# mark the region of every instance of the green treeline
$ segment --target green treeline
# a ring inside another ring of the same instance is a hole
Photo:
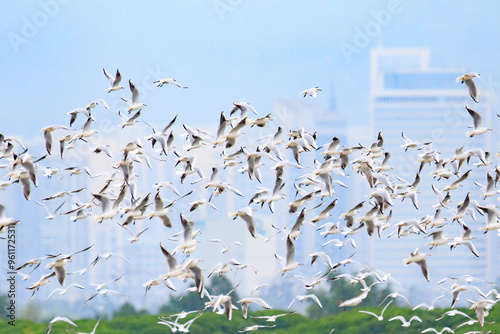
[[[276,327],[259,329],[259,333],[293,334],[328,333],[335,329],[333,333],[378,333],[419,333],[428,328],[434,328],[439,331],[446,327],[453,329],[458,334],[462,334],[473,331],[500,333],[500,309],[493,307],[489,312],[484,329],[477,324],[458,326],[471,319],[461,315],[447,316],[440,320],[435,320],[451,309],[447,308],[430,311],[419,309],[414,311],[397,297],[386,310],[383,321],[379,321],[372,315],[358,312],[362,310],[369,311],[379,315],[391,298],[387,299],[382,306],[378,306],[391,291],[390,285],[373,285],[367,298],[355,308],[338,308],[339,300],[347,300],[360,294],[359,284],[343,279],[328,282],[323,289],[312,289],[321,302],[323,308],[310,301],[305,302],[306,316],[298,313],[281,317],[274,322],[268,322],[264,319],[242,319],[241,311],[234,311],[232,321],[228,321],[225,315],[214,314],[209,307],[189,328],[190,333],[210,334],[236,333],[248,326],[257,325],[276,325]],[[159,317],[171,316],[179,312],[204,309],[206,299],[200,299],[197,293],[187,293],[181,297],[180,295],[171,295],[164,305],[160,307],[156,315],[149,314],[146,310],[138,310],[131,304],[127,302],[113,312],[112,319],[102,319],[95,334],[142,333],[171,333],[169,326],[157,324]],[[10,326],[3,315],[0,327],[0,333],[45,333],[50,319],[46,319],[43,323],[27,320],[16,320],[15,327]],[[63,322],[54,323],[51,333],[91,332],[98,319],[71,319],[80,327],[77,328]],[[213,296],[225,293],[233,288],[232,283],[223,276],[211,280],[208,287]],[[262,310],[258,308],[250,308],[249,316],[267,316],[291,312],[287,310]],[[423,322],[412,322],[411,326],[406,328],[401,326],[401,320],[389,321],[392,317],[401,316],[408,320],[414,315],[418,316]],[[234,304],[240,308],[240,297],[235,290],[231,295]],[[477,318],[474,310],[464,308],[458,309],[476,320]],[[182,325],[199,314],[193,313],[179,320]],[[0,305],[6,306],[6,296],[0,296]],[[366,280],[368,286],[374,282],[369,276]],[[35,310],[30,314],[37,314]]]
[[[293,334],[318,333],[328,333],[335,327],[334,333],[419,333],[426,328],[433,327],[439,330],[446,326],[452,329],[469,319],[462,316],[446,317],[438,321],[434,320],[447,310],[440,310],[428,311],[420,310],[412,311],[410,308],[392,307],[386,309],[383,320],[379,322],[375,317],[359,312],[359,307],[336,314],[315,319],[296,314],[281,317],[277,319],[275,328],[269,329],[259,329],[259,333]],[[219,315],[207,310],[190,326],[190,333],[197,334],[213,333],[211,334],[235,333],[244,328],[255,324],[268,325],[274,324],[263,319],[242,319],[240,311],[235,311],[231,322],[223,315]],[[156,324],[159,320],[156,315],[133,314],[135,315],[117,316],[110,321],[102,319],[96,333],[114,334],[123,333],[171,333],[170,329],[166,326]],[[16,320],[16,326],[12,327],[4,321],[0,324],[0,333],[15,333],[34,334],[45,333],[48,323],[37,323],[27,320]],[[91,332],[97,319],[84,319],[78,320],[72,319],[79,327],[77,328],[62,322],[54,324],[51,333]],[[460,334],[475,330],[491,331],[491,333],[500,333],[500,323],[488,323],[482,330],[478,324],[470,326],[463,326],[454,332]],[[417,315],[422,319],[422,323],[413,322],[411,327],[404,328],[399,321],[388,322],[389,318],[402,314],[407,320],[413,315]],[[279,314],[287,311],[271,310],[267,311],[251,311],[250,315],[257,316]],[[487,318],[488,322],[500,320],[500,311],[493,308]],[[362,308],[379,314],[383,306],[374,308]],[[475,319],[474,310],[459,309],[469,315]],[[194,315],[190,315],[178,322],[183,323],[194,317]],[[159,314],[163,316],[168,314]]]

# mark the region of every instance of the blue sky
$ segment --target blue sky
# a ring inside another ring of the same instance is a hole
[[[4,16],[0,23],[2,56],[0,62],[3,83],[1,95],[4,120],[1,131],[9,135],[39,135],[39,129],[48,124],[68,122],[66,113],[101,97],[116,107],[111,112],[126,107],[118,98],[128,96],[128,89],[106,95],[107,82],[102,72],[103,66],[110,72],[120,69],[125,82],[130,79],[147,90],[143,95],[148,107],[143,114],[148,119],[167,120],[179,113],[181,122],[188,122],[195,117],[201,121],[214,121],[221,110],[229,110],[233,101],[250,101],[262,115],[271,112],[276,101],[283,98],[299,99],[298,92],[317,85],[325,89],[315,102],[326,105],[334,93],[339,112],[347,116],[352,123],[367,113],[369,100],[369,48],[378,45],[389,47],[429,47],[432,51],[432,66],[454,66],[500,78],[497,55],[498,44],[495,38],[500,27],[496,18],[500,6],[497,2],[371,1],[360,2],[288,1],[242,1],[236,0],[171,2],[159,1],[138,2],[134,1],[108,2],[95,1],[46,0],[2,3]],[[382,34],[373,37],[347,61],[342,52],[342,47],[355,45],[356,32],[377,23],[373,14],[393,7],[398,9],[381,29]],[[166,76],[175,78],[190,89],[178,92],[170,87],[153,90],[152,81]],[[29,122],[19,123],[19,115],[29,115]],[[35,28],[28,37],[25,32],[31,23]]]

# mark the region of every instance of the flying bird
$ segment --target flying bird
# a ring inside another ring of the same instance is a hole
[[[297,295],[292,301],[288,307],[289,310],[293,304],[296,301],[294,300],[304,301],[309,299],[313,300],[321,309],[323,307],[320,301],[316,295],[312,294],[307,294],[309,295]]]
[[[411,322],[415,320],[415,321],[422,322],[422,320],[417,316],[412,316],[408,321],[402,316],[397,316],[390,319],[389,320],[389,321],[400,320],[402,324],[400,325],[403,327],[409,327],[411,326]]]
[[[177,81],[173,78],[166,78],[158,80],[152,83],[156,84],[159,87],[161,87],[166,84],[169,84],[174,85],[180,88],[186,89],[188,88],[187,86],[183,86],[176,82]]]
[[[100,322],[101,318],[100,317],[94,326],[93,330],[89,333],[79,332],[75,332],[72,334],[95,334],[96,332],[96,330]]]
[[[233,220],[239,217],[245,222],[248,230],[252,236],[252,237],[256,238],[256,230],[255,223],[253,217],[253,211],[254,209],[248,206],[230,214],[229,217],[233,219]]]
[[[404,260],[404,264],[407,265],[411,263],[415,263],[420,266],[422,272],[427,281],[430,282],[429,273],[427,264],[426,259],[427,256],[430,256],[430,254],[424,253],[419,253],[419,249],[418,248],[410,254],[410,258]]]
[[[71,261],[73,256],[80,253],[84,252],[92,248],[95,245],[90,245],[92,246],[87,247],[84,249],[65,255],[57,254],[59,255],[49,255],[48,258],[59,258],[54,261],[46,265],[46,268],[53,269],[54,269],[56,274],[57,274],[57,278],[61,286],[64,286],[66,274],[64,267],[67,264]]]
[[[140,109],[147,105],[139,102],[139,92],[137,88],[134,83],[130,80],[129,81],[129,86],[131,93],[131,100],[123,98],[121,99],[126,102],[129,106],[130,107],[124,110],[130,113],[130,112],[135,110]]]
[[[466,132],[466,137],[471,137],[484,134],[485,133],[493,130],[490,128],[484,127],[482,124],[482,118],[480,114],[476,111],[466,106],[466,108],[470,115],[473,119],[473,130],[471,131]]]
[[[286,259],[284,259],[276,254],[275,255],[276,258],[282,262],[283,268],[278,271],[283,275],[287,272],[295,269],[299,267],[303,263],[296,262],[295,259],[295,248],[291,238],[288,235],[286,246],[287,246],[286,255]]]
[[[121,79],[122,79],[120,71],[117,69],[115,77],[113,77],[103,68],[104,75],[105,75],[111,87],[104,90],[107,91],[109,93],[112,91],[121,90],[119,89],[124,89],[124,87],[120,86]]]
[[[456,82],[460,82],[463,84],[464,82],[468,89],[470,95],[473,100],[477,103],[479,102],[477,94],[477,89],[475,84],[473,80],[474,77],[480,77],[480,74],[479,74],[475,72],[470,72],[461,76],[457,77]]]
[[[372,312],[361,310],[358,312],[368,314],[374,316],[378,321],[382,321],[383,319],[383,315],[388,306],[392,303],[393,300],[386,304],[382,311],[380,315],[378,315]]]
[[[54,323],[59,322],[65,322],[71,324],[72,326],[79,327],[75,324],[69,319],[65,317],[54,317],[49,323],[46,333],[47,334],[49,334],[51,330]]]
[[[299,94],[304,96],[305,98],[308,95],[314,98],[317,96],[317,92],[322,91],[317,85],[316,87],[305,90],[299,93]]]

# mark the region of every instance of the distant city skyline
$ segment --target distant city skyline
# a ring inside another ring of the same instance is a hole
[[[376,48],[371,51],[372,119],[374,132],[381,131],[385,139],[384,148],[392,154],[388,164],[393,167],[393,173],[412,183],[420,167],[416,161],[423,152],[411,148],[406,152],[400,147],[403,143],[402,132],[410,139],[422,143],[431,142],[433,147],[439,151],[441,159],[449,159],[455,155],[455,150],[464,144],[464,150],[479,148],[491,153],[498,152],[498,135],[494,132],[469,139],[464,135],[473,121],[465,109],[466,104],[482,113],[485,124],[498,124],[494,112],[497,108],[497,97],[495,93],[486,89],[479,83],[480,104],[476,104],[470,97],[466,87],[459,83],[455,83],[454,79],[463,74],[460,69],[455,70],[432,67],[432,50],[420,48]],[[428,264],[433,277],[440,279],[450,275],[456,278],[468,273],[489,281],[497,281],[499,274],[496,265],[495,251],[498,247],[497,237],[493,234],[483,235],[474,230],[474,244],[480,255],[478,259],[465,247],[459,247],[451,251],[443,246],[429,252]],[[423,245],[420,238],[398,238],[394,235],[392,242],[379,242],[373,244],[372,261],[374,266],[391,273],[407,285],[420,287],[421,278],[418,274],[419,269],[401,266],[403,259],[417,247],[427,252],[428,247]],[[435,170],[434,164],[425,164],[420,175],[418,201],[419,211],[414,208],[409,197],[393,212],[392,225],[411,219],[434,215],[437,199],[431,188],[432,184],[440,190],[452,182],[453,178],[439,180],[428,175]],[[462,166],[461,174],[472,169],[472,174],[462,188],[453,191],[453,201],[449,206],[453,209],[470,192],[472,198],[478,198],[481,192],[474,182],[485,184],[486,178],[485,172],[472,165],[481,161],[476,157],[472,157],[470,163]],[[454,215],[442,207],[441,217],[449,220],[443,232],[451,238],[460,236],[459,224],[452,225],[449,217]],[[483,225],[484,218],[478,214],[477,223],[468,216],[463,221],[472,228]],[[413,290],[414,298],[421,299],[422,289]],[[493,204],[491,199],[480,205]],[[437,294],[441,291],[435,286],[433,292]],[[436,86],[430,88],[430,81]]]

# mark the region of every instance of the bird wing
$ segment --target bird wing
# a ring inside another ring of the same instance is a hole
[[[122,111],[118,111],[119,116],[122,120],[124,122],[128,122],[129,120],[129,118],[122,113],[120,112]]]
[[[494,189],[494,180],[491,174],[489,173],[487,173],[487,182],[486,191],[488,192],[492,192]]]
[[[169,271],[173,271],[176,268],[177,264],[177,260],[165,249],[161,243],[160,242],[160,246],[163,254],[166,260]]]
[[[317,296],[313,294],[309,294],[308,296],[307,294],[307,297],[312,299],[317,303],[320,308],[322,308],[322,305],[320,301]]]
[[[295,297],[289,305],[287,309],[290,309],[296,299]]]
[[[116,78],[111,77],[111,75],[103,68],[104,75],[105,75],[110,85],[113,86],[115,79]]]
[[[54,317],[49,323],[49,325],[47,329],[46,334],[49,334],[51,330],[52,326],[55,322],[59,322],[63,321],[68,323],[76,327],[79,327],[75,324],[69,319],[65,317]]]
[[[100,322],[101,318],[99,318],[93,329],[92,333],[95,333],[96,329],[98,326]]]
[[[429,273],[427,263],[424,258],[424,260],[423,260],[416,262],[420,267],[424,276],[428,282],[430,282]]]
[[[149,227],[146,228],[137,234],[136,236],[138,239],[138,237],[149,229]]]
[[[130,80],[129,81],[129,85],[132,96],[131,100],[132,104],[136,104],[138,102],[139,98],[139,92],[134,83]]]
[[[471,98],[477,103],[478,103],[477,89],[473,80],[471,79],[467,79],[469,80],[464,80],[464,82],[468,88]]]
[[[49,215],[53,214],[52,213],[47,206],[46,207],[43,203],[37,202],[39,201],[34,200],[35,203],[43,207],[47,214]]]
[[[64,267],[55,267],[55,272],[57,275],[58,280],[62,287],[64,285],[65,279],[66,274],[65,271]]]
[[[405,318],[402,316],[395,316],[397,317],[390,318],[389,321],[400,320],[402,322],[406,322]]]
[[[467,240],[468,241],[462,241],[461,244],[464,245],[469,248],[472,253],[477,257],[479,257],[478,253],[473,243],[472,242]]]
[[[107,196],[99,194],[92,194],[97,200],[101,202],[101,209],[102,213],[108,212],[109,211],[111,207],[111,203],[109,198]]]
[[[334,209],[337,203],[337,199],[336,199],[330,203],[320,214],[321,215],[323,215],[327,213],[333,209],[333,207]]]
[[[129,122],[134,121],[138,118],[141,114],[142,109],[141,109],[137,111],[133,116],[128,119]]]
[[[219,125],[217,133],[216,138],[220,138],[224,133],[226,128],[227,121],[225,116],[224,113],[225,112],[221,112],[220,118]]]
[[[58,291],[60,291],[63,289],[57,288],[55,289],[51,292],[47,298],[48,301],[54,293]]]
[[[175,122],[177,119],[178,115],[176,115],[170,122],[162,131],[163,134],[165,134],[168,130]]]
[[[470,108],[466,107],[466,108],[470,115],[473,119],[474,129],[480,128],[482,125],[482,118],[480,114],[476,111]]]
[[[120,72],[119,69],[117,69],[116,74],[114,80],[112,84],[114,86],[118,86],[121,81],[122,77]]]
[[[163,200],[161,199],[160,192],[158,191],[155,196],[155,200],[154,198],[155,204],[155,211],[159,211],[163,210],[164,206]]]
[[[100,104],[106,109],[109,109],[109,107],[106,102],[103,99],[99,99],[95,101],[95,103]]]
[[[94,246],[94,244],[90,245],[92,246],[86,247],[86,248],[75,252],[69,255],[68,257],[70,257],[79,253],[80,253],[84,252],[88,250]]]
[[[245,298],[239,301],[240,302],[248,304],[250,303],[254,303],[266,309],[270,309],[273,308],[262,299],[263,298],[247,297],[249,298]]]
[[[190,267],[189,270],[194,275],[195,285],[197,288],[197,292],[201,295],[203,294],[204,290],[204,282],[200,267],[195,266],[194,267]]]
[[[290,265],[290,264],[294,263],[295,253],[295,248],[293,243],[290,237],[288,235],[287,240],[287,246],[286,261],[286,265]]]
[[[240,217],[246,222],[247,228],[253,237],[256,238],[256,230],[255,223],[252,216],[250,215],[245,214]]]

